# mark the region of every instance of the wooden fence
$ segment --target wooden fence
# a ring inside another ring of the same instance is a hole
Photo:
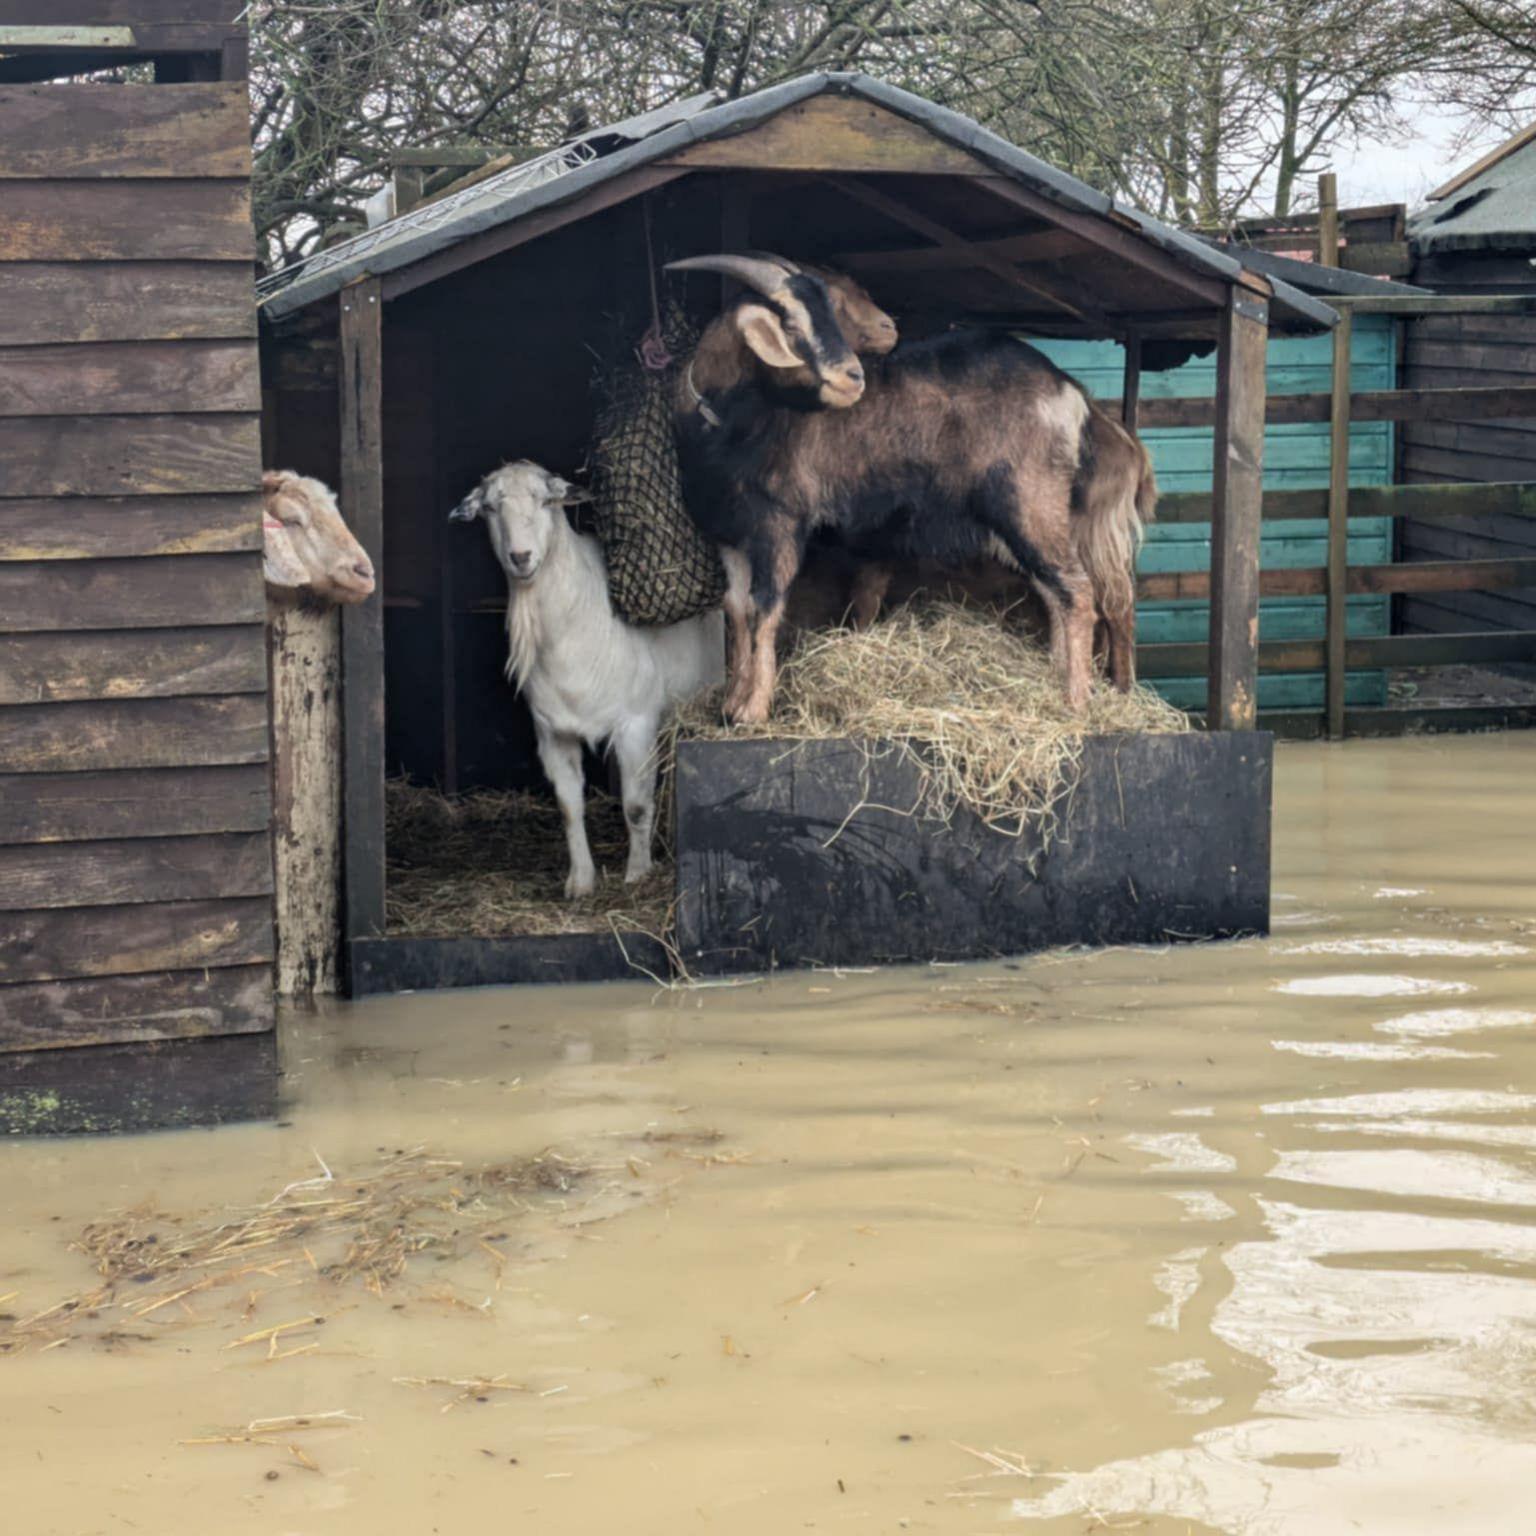
[[[1482,388],[1350,392],[1348,363],[1354,315],[1536,314],[1536,295],[1470,296],[1369,295],[1329,298],[1342,315],[1334,334],[1333,384],[1329,394],[1270,397],[1265,414],[1269,422],[1329,421],[1333,427],[1329,487],[1325,490],[1268,492],[1263,499],[1264,519],[1324,519],[1328,521],[1328,562],[1324,567],[1262,571],[1260,596],[1324,595],[1328,602],[1325,640],[1289,641],[1259,645],[1260,672],[1325,671],[1327,700],[1321,714],[1297,712],[1272,721],[1277,728],[1295,735],[1396,734],[1420,728],[1473,729],[1499,725],[1536,725],[1536,706],[1344,709],[1344,682],[1347,669],[1428,667],[1536,660],[1536,630],[1346,638],[1346,599],[1351,595],[1501,590],[1536,586],[1536,558],[1442,560],[1351,566],[1348,560],[1348,520],[1354,516],[1458,522],[1513,516],[1536,517],[1536,482],[1477,484],[1421,484],[1350,488],[1348,482],[1348,429],[1351,421],[1536,418],[1536,384]],[[1147,677],[1200,675],[1207,669],[1207,645],[1199,644],[1141,645],[1137,670]],[[1213,402],[1202,399],[1142,400],[1138,414],[1139,426],[1196,426],[1210,423]],[[1208,599],[1210,577],[1203,571],[1143,575],[1137,589],[1142,600]],[[1159,522],[1202,523],[1211,516],[1208,495],[1174,493],[1159,502]]]

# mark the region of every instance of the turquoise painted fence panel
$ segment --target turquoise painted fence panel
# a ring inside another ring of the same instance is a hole
[[[1264,486],[1269,489],[1325,489],[1329,473],[1329,432],[1325,423],[1270,425],[1265,434]],[[1206,491],[1211,487],[1213,434],[1209,428],[1147,429],[1144,434],[1163,492]],[[1331,386],[1331,337],[1272,338],[1267,356],[1267,386],[1270,394],[1325,393]],[[1117,399],[1123,386],[1123,353],[1118,343],[1045,340],[1034,343],[1098,398]],[[1395,329],[1389,318],[1357,317],[1352,342],[1351,381],[1355,390],[1394,388],[1396,381]],[[1208,523],[1152,527],[1141,555],[1140,570],[1151,573],[1209,569],[1210,531]],[[1260,565],[1266,569],[1318,567],[1326,562],[1327,525],[1321,519],[1265,525],[1261,540]],[[1138,637],[1148,643],[1200,641],[1208,636],[1208,604],[1181,601],[1142,604],[1138,610]],[[1392,483],[1395,431],[1391,423],[1359,423],[1352,426],[1349,447],[1350,485],[1369,486]],[[1261,602],[1260,633],[1265,640],[1322,638],[1326,608],[1322,598],[1270,598]],[[1215,396],[1214,354],[1171,370],[1142,376],[1142,399]],[[1323,707],[1323,674],[1267,674],[1259,680],[1259,705],[1264,709]],[[1348,542],[1350,563],[1384,563],[1392,559],[1391,519],[1351,519]],[[1364,638],[1389,632],[1390,599],[1372,596],[1349,600],[1348,632]],[[1387,698],[1384,672],[1351,672],[1346,681],[1346,700],[1355,705],[1383,704]],[[1146,679],[1177,705],[1203,706],[1203,679]]]

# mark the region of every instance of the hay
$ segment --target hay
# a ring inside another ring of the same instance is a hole
[[[1087,709],[1080,717],[1069,713],[1046,648],[1008,626],[1007,614],[982,606],[929,600],[905,605],[866,631],[810,631],[801,636],[782,665],[771,719],[759,728],[721,725],[718,696],[696,701],[673,727],[675,736],[712,738],[748,735],[788,740],[855,739],[872,755],[894,752],[919,766],[922,789],[914,813],[945,822],[963,805],[994,829],[1016,836],[1037,828],[1043,843],[1054,830],[1057,807],[1076,782],[1085,735],[1183,731],[1191,727],[1184,713],[1143,687],[1122,695],[1096,677]]]
[[[600,879],[594,896],[573,903],[563,896],[568,860],[561,816],[555,803],[526,792],[481,791],[452,798],[397,778],[386,785],[387,928],[390,933],[484,937],[609,932],[614,928],[660,933],[669,928],[674,891],[671,861],[660,860],[647,879],[629,887],[621,879],[629,845],[621,804],[606,793],[587,798],[587,828]]]
[[[508,1223],[529,1208],[528,1199],[568,1194],[584,1176],[584,1167],[554,1152],[477,1168],[417,1149],[389,1154],[371,1169],[343,1176],[321,1163],[321,1174],[293,1182],[260,1205],[202,1221],[142,1206],[86,1225],[73,1246],[92,1260],[102,1284],[31,1315],[0,1318],[0,1356],[35,1346],[51,1348],[82,1336],[107,1347],[126,1338],[158,1337],[168,1325],[201,1317],[195,1307],[223,1298],[253,1308],[258,1294],[314,1279],[379,1295],[407,1276],[412,1260],[422,1254],[437,1262],[488,1252],[500,1268],[507,1257],[491,1245],[508,1237]],[[312,1351],[326,1314],[302,1311],[227,1342],[225,1349],[252,1349],[269,1362]],[[157,1330],[154,1334],[123,1331],[125,1320]]]

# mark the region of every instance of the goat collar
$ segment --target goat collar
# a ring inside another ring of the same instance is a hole
[[[709,427],[718,428],[722,425],[721,419],[695,385],[693,375],[693,360],[690,360],[685,373],[685,383],[693,404]]]

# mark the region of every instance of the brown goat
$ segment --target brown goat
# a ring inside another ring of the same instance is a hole
[[[1054,657],[1070,704],[1081,708],[1090,683],[1096,613],[1122,632],[1135,609],[1131,567],[1153,486],[1142,445],[1090,403],[1083,389],[1036,351],[1006,335],[952,333],[871,362],[868,381],[837,321],[827,285],[813,273],[747,257],[706,257],[673,264],[673,270],[724,271],[757,290],[709,324],[679,389],[676,416],[689,512],[727,553],[731,626],[745,630],[751,657],[735,656],[726,713],[739,723],[760,723],[768,714],[776,671],[774,647],[787,593],[815,529],[832,528],[858,557],[874,561],[915,557],[961,564],[987,555],[1025,573],[1047,606]],[[1122,639],[1117,676],[1128,682],[1129,648]]]

